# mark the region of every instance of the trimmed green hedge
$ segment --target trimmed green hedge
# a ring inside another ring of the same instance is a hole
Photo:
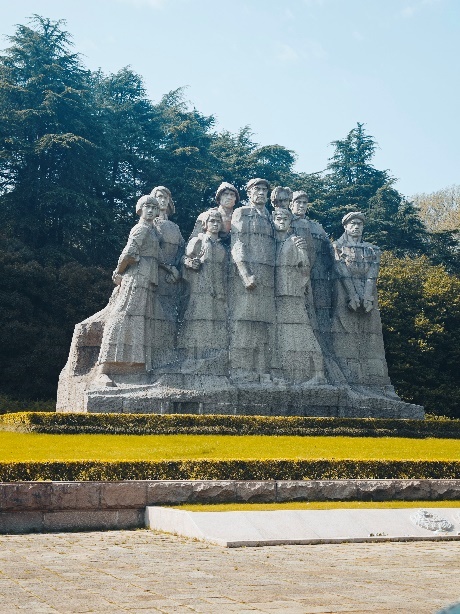
[[[241,416],[225,415],[199,415],[179,414],[165,415],[143,414],[103,414],[23,412],[0,416],[0,429],[17,431],[62,434],[90,433],[123,434],[193,434],[238,435],[333,436],[435,438],[460,438],[460,420],[416,420],[337,418]]]
[[[33,481],[106,481],[129,480],[294,480],[349,479],[460,479],[460,461],[416,461],[404,460],[398,461],[362,460],[279,460],[195,460],[173,461],[76,461],[20,462],[0,463],[0,482]]]

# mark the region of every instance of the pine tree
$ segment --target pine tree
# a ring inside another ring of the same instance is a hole
[[[30,246],[37,248],[51,246],[77,251],[84,247],[86,230],[85,222],[93,205],[91,189],[98,166],[98,130],[93,118],[87,71],[81,67],[78,55],[70,51],[70,35],[60,28],[64,22],[54,21],[35,15],[30,26],[18,26],[16,34],[8,39],[12,44],[0,58],[0,184],[1,220],[3,227]]]

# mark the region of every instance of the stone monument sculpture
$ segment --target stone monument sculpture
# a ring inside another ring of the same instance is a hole
[[[230,362],[232,376],[235,380],[268,382],[271,376],[274,341],[275,308],[274,291],[275,244],[273,224],[266,204],[268,199],[269,183],[263,179],[257,178],[249,181],[246,187],[249,199],[249,204],[236,209],[232,217],[231,251],[234,268],[232,279]]]
[[[374,387],[387,387],[392,392],[386,364],[380,316],[378,308],[377,282],[381,253],[378,247],[362,240],[364,221],[365,217],[363,213],[354,211],[345,215],[342,220],[344,233],[333,245],[336,279],[332,326],[332,334],[334,354],[347,382],[355,386]]]
[[[117,266],[113,273],[113,281],[117,286],[107,311],[98,360],[100,374],[99,383],[106,385],[113,385],[110,374],[121,369],[144,376],[152,367],[154,302],[154,293],[158,286],[159,250],[159,238],[153,227],[154,219],[159,216],[160,210],[158,200],[152,196],[144,196],[137,201],[136,212],[141,218],[131,231],[126,245],[119,258]]]
[[[282,378],[291,382],[309,385],[313,382],[322,384],[326,383],[322,351],[314,333],[305,304],[305,288],[310,278],[310,262],[306,240],[292,233],[291,225],[292,215],[288,208],[276,208],[273,214],[276,242],[275,282],[276,322],[276,353]]]
[[[270,200],[273,208],[289,208],[292,198],[293,194],[292,190],[288,187],[276,186],[272,191],[270,196]]]
[[[141,219],[132,230],[113,275],[115,288],[106,307],[75,326],[69,357],[59,379],[57,410],[87,412],[210,413],[367,417],[424,418],[422,407],[405,403],[396,395],[388,377],[376,291],[380,249],[362,240],[364,215],[356,211],[343,216],[344,234],[332,244],[321,225],[307,217],[308,194],[280,186],[272,191],[272,201],[276,206],[272,215],[267,208],[270,184],[263,178],[254,178],[246,184],[248,201],[236,209],[240,194],[234,185],[224,182],[216,190],[216,206],[200,213],[186,247],[178,226],[167,218],[175,211],[171,192],[164,186],[155,187],[151,195],[140,198],[135,208]]]
[[[222,229],[220,232],[220,238],[227,244],[229,244],[232,217],[235,206],[239,203],[240,199],[239,192],[235,186],[227,182],[222,182],[217,189],[215,197],[215,201],[222,218]],[[191,235],[191,237],[197,236],[202,230],[202,221],[207,212],[202,212],[198,217]]]
[[[170,190],[164,186],[157,186],[150,192],[159,202],[160,214],[154,220],[155,228],[158,234],[161,249],[162,263],[159,273],[155,323],[154,338],[163,340],[161,344],[157,344],[152,353],[152,368],[159,368],[170,363],[174,356],[174,342],[177,331],[177,322],[180,305],[180,298],[183,292],[180,276],[181,260],[184,253],[185,242],[178,225],[168,219],[175,213],[175,207]]]
[[[217,208],[213,208],[201,215],[202,231],[188,242],[183,261],[184,267],[183,278],[189,287],[187,304],[178,333],[178,351],[184,360],[181,369],[205,374],[211,371],[218,375],[226,375],[228,371],[228,353],[229,341],[227,324],[228,264],[229,254],[219,235],[224,227],[221,211]]]

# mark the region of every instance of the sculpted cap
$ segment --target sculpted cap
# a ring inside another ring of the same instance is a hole
[[[342,217],[342,225],[344,226],[350,221],[353,219],[359,219],[364,222],[365,220],[365,214],[361,212],[351,212]]]
[[[246,190],[248,191],[253,187],[259,184],[263,184],[268,188],[266,189],[270,189],[270,187],[268,181],[264,179],[260,178],[256,178],[249,180],[247,184],[246,185]]]
[[[236,197],[236,204],[240,201],[240,197],[237,188],[233,185],[227,182],[222,182],[219,186],[216,192],[215,199],[215,200],[218,204],[220,196],[225,190],[229,190],[235,193]]]
[[[308,196],[306,192],[304,190],[300,190],[298,191],[294,191],[293,195],[292,196],[292,202],[293,202],[299,198],[302,197],[306,198],[308,201]]]

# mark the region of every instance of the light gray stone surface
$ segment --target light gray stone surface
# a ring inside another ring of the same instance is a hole
[[[114,273],[115,289],[106,308],[76,326],[69,356],[59,380],[57,407],[58,412],[193,413],[351,417],[378,417],[424,419],[423,407],[402,402],[391,385],[386,366],[376,289],[380,252],[377,247],[362,241],[363,216],[359,211],[344,216],[345,234],[332,245],[320,224],[307,218],[308,196],[279,186],[272,191],[273,218],[267,208],[270,185],[264,178],[250,179],[247,185],[248,202],[235,209],[240,196],[234,185],[223,182],[216,191],[216,207],[200,214],[186,247],[178,225],[167,218],[175,211],[171,192],[164,186],[157,186],[148,197],[156,203],[154,214],[147,220],[140,205],[141,222],[133,229]]]
[[[184,503],[268,503],[298,501],[386,501],[396,500],[419,501],[460,500],[460,480],[353,480],[271,481],[165,480],[131,480],[115,482],[29,482],[0,484],[0,533],[15,532],[66,530],[85,530],[99,528],[121,529],[144,526],[144,511],[147,506],[158,505],[176,505]]]
[[[437,508],[424,510],[404,509],[348,509],[314,510],[240,511],[224,512],[197,512],[161,507],[147,507],[145,514],[146,527],[154,530],[202,540],[226,547],[262,546],[267,545],[333,543],[359,541],[409,541],[433,539],[460,540],[460,526],[458,522],[455,508]]]
[[[274,548],[251,548],[225,549],[205,543],[147,531],[71,533],[0,536],[0,589],[2,614],[22,612],[49,613],[95,612],[100,613],[135,613],[264,614],[313,614],[337,612],[404,614],[432,614],[460,599],[459,565],[460,542],[372,543],[319,544],[312,546],[281,546]]]

